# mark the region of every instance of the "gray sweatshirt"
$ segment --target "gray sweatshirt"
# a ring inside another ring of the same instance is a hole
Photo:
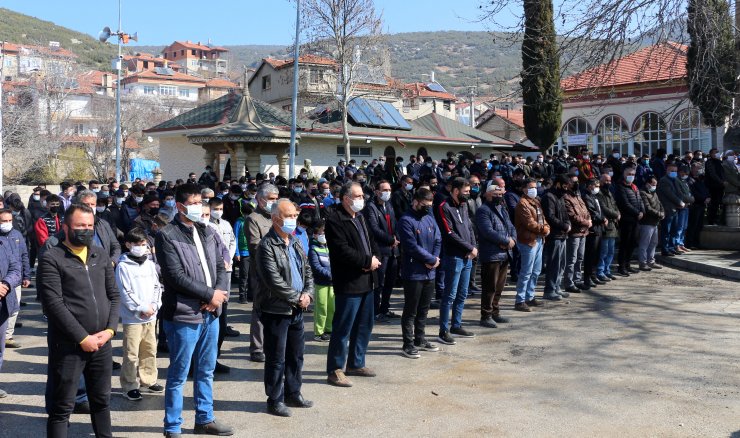
[[[162,287],[159,280],[154,262],[147,259],[142,265],[128,257],[128,253],[124,253],[119,259],[115,272],[117,284],[120,292],[121,302],[119,313],[123,324],[142,324],[155,320],[162,303]],[[142,312],[147,312],[151,306],[155,312],[150,318],[143,318]]]

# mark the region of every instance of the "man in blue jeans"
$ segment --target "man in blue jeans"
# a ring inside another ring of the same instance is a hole
[[[540,202],[537,197],[537,188],[535,179],[530,178],[525,181],[524,192],[515,210],[515,225],[517,236],[517,243],[521,256],[521,263],[516,290],[515,311],[530,312],[532,307],[542,306],[542,302],[535,300],[535,287],[541,270],[544,239],[550,234],[550,228],[545,218]]]
[[[364,216],[360,212],[365,208],[364,195],[361,185],[357,183],[347,183],[341,189],[339,195],[339,203],[328,208],[325,231],[329,252],[332,277],[335,295],[335,311],[333,321],[333,329],[327,355],[327,383],[340,387],[349,387],[353,385],[348,376],[375,377],[375,373],[365,365],[365,357],[374,323],[374,290],[378,284],[376,269],[380,268],[379,251],[375,239],[371,238],[370,230]]]
[[[470,194],[470,184],[466,179],[459,177],[452,180],[450,187],[450,197],[438,205],[438,226],[441,232],[444,251],[441,263],[444,271],[445,279],[445,289],[440,304],[440,328],[437,340],[441,343],[451,345],[456,343],[451,334],[461,337],[474,337],[473,333],[462,327],[462,314],[467,295],[473,259],[478,255],[475,238],[467,204]],[[450,321],[450,311],[452,311],[452,318]]]
[[[162,315],[170,353],[170,365],[168,369],[165,396],[164,433],[166,437],[181,437],[183,390],[191,364],[192,358],[195,411],[195,433],[225,436],[234,434],[232,428],[215,420],[213,409],[213,375],[216,364],[219,327],[218,318],[223,304],[228,298],[227,284],[228,280],[223,260],[217,251],[215,231],[200,222],[202,209],[200,189],[192,184],[185,184],[177,188],[176,199],[178,213],[170,224],[163,228],[156,238],[156,250],[161,269],[164,287]]]

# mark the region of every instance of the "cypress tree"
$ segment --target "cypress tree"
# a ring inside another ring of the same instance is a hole
[[[553,16],[552,0],[524,0],[525,31],[522,46],[522,55],[523,67],[521,75],[521,81],[524,107],[523,112],[524,126],[528,139],[543,151],[549,148],[557,138],[560,129],[562,109],[560,82],[559,59]]]
[[[690,101],[700,110],[704,122],[712,128],[723,126],[727,117],[732,113],[733,96],[736,85],[736,55],[732,24],[728,2],[724,0],[689,0],[687,24],[690,41],[687,57],[687,69]],[[716,130],[712,129],[712,146],[716,148]]]

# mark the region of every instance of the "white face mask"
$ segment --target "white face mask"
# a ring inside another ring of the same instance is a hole
[[[124,202],[125,198],[119,198],[117,197],[115,201],[117,205],[121,205]]]
[[[265,210],[268,212],[272,212],[272,208],[275,202],[276,201],[267,201],[265,205]]]
[[[598,194],[600,192],[600,188],[598,187],[591,189],[591,193],[594,195]]]
[[[381,192],[380,199],[384,202],[390,201],[389,200],[391,196],[391,192]]]
[[[149,250],[147,245],[135,245],[137,246],[132,246],[130,250],[130,254],[135,257],[141,257],[148,254]]]
[[[223,212],[222,210],[212,210],[211,212],[211,216],[215,219],[221,219]]]
[[[536,198],[537,194],[537,189],[535,188],[529,188],[527,191],[527,196],[532,199]]]
[[[105,211],[105,207],[101,206],[96,206],[96,209],[95,209],[97,213],[101,213]]]
[[[326,244],[326,238],[325,234],[319,234],[321,235],[316,235],[315,237],[318,242],[322,244]]]
[[[619,159],[621,156],[621,154],[619,153],[613,153],[613,157],[617,159]]]
[[[411,191],[413,188],[413,184],[406,184],[405,187],[407,191]]]
[[[200,222],[203,209],[202,204],[196,204],[184,206],[186,209],[185,217],[192,222]]]
[[[39,196],[41,195],[33,195],[33,200],[35,201],[39,201],[41,197]]]
[[[364,207],[365,203],[364,199],[357,199],[352,201],[352,207],[351,205],[352,210],[356,213],[360,212]]]
[[[329,195],[331,191],[329,190],[331,189],[324,189],[323,192],[324,195],[327,196]]]
[[[12,222],[7,222],[9,223],[4,223],[0,224],[0,232],[7,233],[9,233],[12,229]]]
[[[137,204],[139,204],[143,201],[143,197],[135,197],[134,199]]]

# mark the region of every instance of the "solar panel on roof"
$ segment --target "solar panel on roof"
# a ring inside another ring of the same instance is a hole
[[[412,130],[411,126],[401,115],[396,108],[389,103],[359,98],[355,98],[348,103],[348,114],[352,119],[356,125],[362,125],[372,127],[406,130]]]
[[[434,82],[432,83],[428,83],[427,86],[428,89],[435,92],[440,92],[444,93],[448,92],[439,84]]]
[[[174,74],[174,70],[168,67],[156,67],[154,70],[156,74],[161,75],[169,76],[173,76]]]

